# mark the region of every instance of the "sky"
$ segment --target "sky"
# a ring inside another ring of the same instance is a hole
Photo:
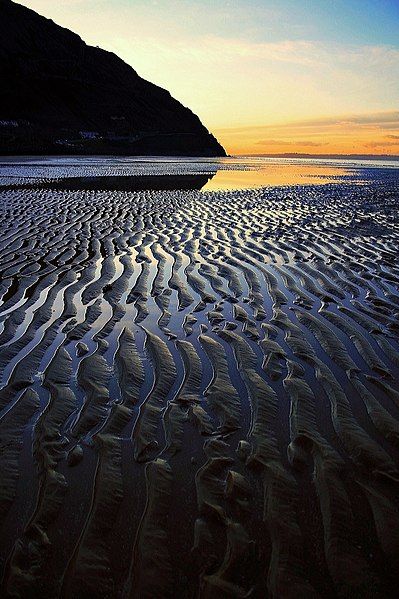
[[[399,0],[24,0],[19,2],[77,33],[88,43],[114,52],[145,78],[169,90],[174,97],[194,111],[231,154],[300,153],[323,154],[336,153],[399,154]]]

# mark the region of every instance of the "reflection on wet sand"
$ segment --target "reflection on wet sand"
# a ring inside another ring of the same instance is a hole
[[[197,175],[157,175],[107,176],[67,177],[63,178],[51,179],[44,181],[39,179],[36,181],[19,181],[17,184],[1,186],[3,187],[39,189],[70,190],[101,190],[130,191],[157,190],[199,190],[205,186],[214,175],[212,174],[201,174]]]
[[[301,185],[315,185],[346,182],[361,183],[381,177],[387,179],[393,176],[399,165],[393,161],[389,162],[366,160],[310,159],[290,159],[259,157],[230,157],[221,159],[156,157],[25,157],[3,158],[0,162],[0,189],[29,188],[33,189],[96,190],[135,191],[150,190],[191,190],[214,191],[250,189],[266,186]]]
[[[235,189],[258,188],[265,186],[284,185],[291,185],[320,184],[343,181],[347,177],[353,174],[352,170],[340,167],[312,165],[310,166],[291,164],[267,164],[258,169],[244,170],[218,170],[215,176],[208,181],[202,189],[205,191]]]
[[[163,190],[191,190],[214,191],[246,189],[260,188],[266,186],[297,185],[316,185],[343,181],[348,177],[353,176],[353,171],[343,168],[320,166],[304,166],[288,164],[284,165],[273,165],[265,165],[260,168],[252,167],[245,170],[235,170],[223,168],[208,173],[196,174],[182,174],[148,175],[140,174],[117,176],[79,176],[52,178],[46,180],[40,179],[22,179],[10,184],[0,185],[4,188],[17,188],[67,190],[104,190],[124,191]]]

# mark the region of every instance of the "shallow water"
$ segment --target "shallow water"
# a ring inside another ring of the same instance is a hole
[[[321,166],[266,164],[259,168],[245,171],[231,170],[219,170],[202,188],[203,191],[259,188],[265,186],[319,184],[343,181],[345,177],[350,176],[352,171],[345,168],[336,168],[325,166]]]
[[[7,159],[0,163],[0,262],[2,273],[0,292],[0,454],[1,596],[86,598],[99,597],[396,597],[399,544],[399,270],[397,265],[399,170],[382,164],[279,161],[252,159],[57,158]]]
[[[267,186],[304,185],[315,185],[348,181],[362,183],[369,178],[378,179],[380,172],[383,176],[399,168],[399,162],[392,160],[373,160],[273,158],[263,157],[235,157],[206,159],[163,157],[58,157],[4,157],[0,159],[0,185],[4,187],[13,186],[37,186],[64,189],[106,189],[125,190],[200,189],[204,191],[249,189]]]

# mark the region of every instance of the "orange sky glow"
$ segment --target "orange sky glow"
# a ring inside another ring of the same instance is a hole
[[[295,153],[320,154],[376,154],[399,155],[399,111],[388,111],[383,113],[379,113],[321,119],[313,121],[291,122],[274,125],[257,127],[215,128],[214,132],[223,145],[229,148],[231,154],[266,154]]]

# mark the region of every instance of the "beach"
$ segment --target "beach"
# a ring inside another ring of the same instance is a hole
[[[0,160],[0,375],[0,502],[2,597],[128,598],[354,597],[395,598],[399,563],[399,226],[399,168],[393,164],[341,161],[275,161],[260,159],[42,158]]]

